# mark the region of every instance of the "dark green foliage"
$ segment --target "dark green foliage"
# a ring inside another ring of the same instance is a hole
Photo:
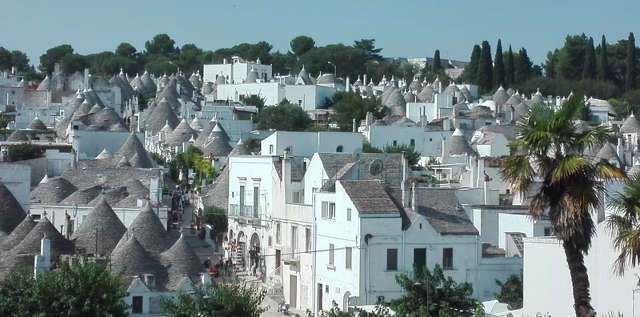
[[[120,44],[119,44],[115,51],[115,54],[122,57],[134,59],[136,58],[137,51],[135,47],[129,43],[124,42]]]
[[[620,90],[617,86],[610,82],[599,81],[591,79],[575,81],[557,78],[536,77],[514,86],[522,92],[528,94],[535,93],[538,87],[543,95],[566,96],[571,92],[578,93],[590,96],[598,96],[598,98],[605,99],[612,98],[620,95]]]
[[[446,277],[440,266],[436,265],[432,272],[425,267],[421,268],[415,268],[415,276],[412,280],[407,275],[403,274],[396,275],[396,280],[403,290],[403,296],[395,300],[391,300],[391,307],[398,315],[403,316],[471,316],[480,304],[476,300],[472,298],[473,290],[471,283],[457,283],[450,277]],[[463,314],[457,314],[451,309],[467,311],[467,313]]]
[[[380,149],[371,145],[370,143],[366,142],[364,142],[362,146],[362,152],[365,153],[382,153],[384,152]]]
[[[341,92],[334,95],[331,102],[331,106],[334,111],[332,118],[337,124],[342,131],[352,131],[352,121],[355,117],[356,122],[356,126],[360,126],[360,121],[365,119],[367,112],[371,112],[375,118],[382,118],[384,115],[384,110],[382,106],[376,98],[362,98],[359,93],[347,92]]]
[[[442,73],[443,71],[442,63],[440,57],[440,51],[437,49],[436,48],[433,59],[432,72],[438,74]]]
[[[593,38],[589,38],[589,41],[585,49],[585,57],[583,73],[583,79],[592,79],[596,77],[596,61],[595,50],[593,40]]]
[[[54,70],[54,66],[56,62],[61,62],[66,55],[73,54],[73,48],[69,44],[64,44],[52,48],[46,51],[46,53],[40,56],[40,64],[39,68],[42,72],[51,74]]]
[[[519,276],[515,275],[511,275],[503,282],[496,280],[496,284],[500,287],[501,290],[499,294],[494,294],[495,298],[500,302],[508,305],[509,309],[513,310],[517,309],[522,308],[523,304],[523,286],[522,281]]]
[[[407,159],[409,166],[415,166],[418,162],[420,158],[420,153],[415,150],[414,148],[409,145],[403,144],[398,145],[388,145],[384,147],[384,153],[404,153]]]
[[[562,78],[572,80],[579,80],[582,76],[584,68],[585,52],[588,42],[586,35],[582,34],[581,35],[571,36],[567,36],[563,47],[558,53],[557,72]]]
[[[466,66],[462,76],[466,82],[476,83],[477,79],[478,66],[480,61],[481,49],[479,45],[474,45],[470,59],[470,63]]]
[[[216,172],[207,158],[203,158],[202,150],[194,146],[190,146],[186,152],[179,153],[170,163],[170,177],[177,182],[179,181],[179,176],[181,169],[184,177],[188,176],[189,169],[194,169],[196,176],[195,174],[194,185],[199,186],[203,179],[210,183],[216,176]]]
[[[214,241],[219,242],[219,238],[227,231],[228,227],[228,219],[226,214],[224,210],[211,206],[206,206],[203,213],[203,222],[212,226],[211,236]]]
[[[30,271],[13,272],[5,279],[0,281],[0,316],[7,316],[27,317],[35,316],[103,316],[108,317],[127,316],[127,306],[122,300],[127,294],[119,277],[112,276],[106,266],[89,262],[82,264],[75,262],[72,266],[63,261],[58,269],[48,272],[40,273],[36,280]]]
[[[167,298],[163,300],[162,304],[167,317],[189,317],[198,316],[207,317],[230,316],[257,317],[265,311],[260,307],[265,295],[265,291],[261,291],[248,284],[241,285],[213,284],[209,283],[202,286],[197,287],[194,294],[181,293],[176,299]]]
[[[32,159],[38,158],[44,156],[44,150],[42,147],[34,145],[30,143],[22,143],[24,144],[10,145],[9,148],[9,160],[13,162]]]
[[[263,108],[258,115],[258,125],[259,129],[267,130],[272,129],[280,131],[303,131],[312,125],[312,120],[309,116],[300,106],[288,103],[282,103],[276,106],[272,106]]]
[[[315,47],[315,41],[310,37],[301,35],[291,40],[290,44],[291,50],[296,56],[300,56],[304,54],[314,47]]]
[[[3,47],[0,47],[0,70],[9,70],[12,64],[11,57],[11,52]]]
[[[556,70],[559,51],[557,49],[553,52],[548,52],[547,57],[547,59],[544,65],[544,69],[545,75],[546,77],[551,79],[556,78]]]
[[[507,85],[508,86],[512,86],[515,82],[515,69],[514,54],[511,47],[510,45],[507,53],[505,69],[505,81]]]
[[[477,78],[476,82],[481,92],[487,92],[491,90],[493,81],[492,72],[492,65],[491,50],[490,45],[487,41],[483,41],[481,47],[481,53],[479,62],[478,67]]]
[[[628,91],[623,94],[622,99],[631,104],[635,106],[640,107],[640,89],[636,89],[634,90]],[[640,112],[634,112],[636,113],[640,113]]]
[[[203,50],[199,48],[194,44],[184,44],[181,49],[176,62],[181,71],[188,75],[192,73],[202,69],[203,61]]]
[[[166,34],[158,34],[150,41],[145,41],[145,47],[146,51],[145,54],[153,54],[162,55],[166,57],[171,58],[175,56],[180,50],[175,46],[175,41]]]
[[[636,88],[637,74],[637,67],[638,61],[637,61],[635,41],[634,35],[631,31],[628,38],[626,55],[625,64],[626,68],[625,77],[625,91],[629,91]]]
[[[506,78],[505,69],[501,40],[499,39],[497,44],[494,62],[493,74],[494,84],[495,87],[504,86],[505,84],[505,76]]]
[[[383,48],[376,48],[375,43],[375,39],[363,39],[354,41],[353,49],[359,50],[363,52],[366,60],[369,61],[369,60],[382,61],[383,58],[380,54]]]
[[[525,81],[532,77],[532,67],[533,63],[529,58],[526,50],[523,46],[519,51],[516,59],[515,60],[515,82],[520,83]]]
[[[29,68],[30,70],[29,59],[25,53],[21,51],[17,50],[13,50],[12,52],[11,50],[11,66],[16,67],[17,71],[20,72],[25,72],[29,70]],[[2,68],[1,66],[0,69]]]
[[[602,37],[601,44],[599,48],[600,52],[598,56],[599,57],[598,72],[598,78],[601,80],[608,80],[610,76],[609,72],[609,68],[607,48],[607,44],[605,36],[603,35]]]
[[[264,98],[257,95],[252,95],[247,97],[243,97],[241,101],[247,106],[252,106],[256,107],[259,111],[263,108],[265,103],[265,99]]]
[[[61,65],[62,71],[66,74],[71,74],[77,71],[83,72],[82,71],[89,66],[87,59],[85,56],[77,54],[66,54],[61,60]]]

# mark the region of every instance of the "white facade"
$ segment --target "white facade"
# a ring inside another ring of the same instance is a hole
[[[258,79],[263,82],[271,81],[272,77],[272,65],[264,65],[259,62],[259,60],[255,62],[245,61],[238,57],[234,57],[231,63],[223,62],[223,64],[208,64],[204,65],[203,83],[210,82],[215,83],[218,76],[224,76],[227,83],[234,84],[244,83],[250,71],[255,70],[258,75]]]
[[[285,95],[285,90],[283,86],[276,82],[266,82],[264,83],[244,83],[232,84],[218,85],[216,91],[216,100],[240,101],[244,98],[254,95],[258,96],[264,99],[265,105],[270,106],[276,105],[284,99]]]
[[[332,98],[336,94],[337,90],[335,88],[318,85],[288,85],[284,87],[285,97],[290,103],[299,105],[305,110],[312,110],[324,108],[327,100]]]
[[[340,152],[349,153],[360,153],[362,150],[362,143],[363,139],[361,135],[357,133],[345,132],[299,132],[277,131],[265,139],[261,142],[261,155],[282,155],[287,147],[291,155],[299,157],[311,157],[315,153],[336,153]]]
[[[453,110],[453,97],[447,94],[435,94],[433,103],[418,102],[418,101],[406,103],[406,117],[415,122],[423,122],[421,121],[429,122],[450,115]]]
[[[365,133],[367,140],[373,146],[383,150],[385,146],[402,145],[410,145],[424,157],[436,157],[442,155],[442,142],[452,135],[453,131],[425,131],[425,129],[419,126],[412,127],[392,126],[381,126],[371,125]]]

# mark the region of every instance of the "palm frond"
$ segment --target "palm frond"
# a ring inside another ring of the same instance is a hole
[[[568,157],[564,159],[559,161],[553,170],[551,181],[555,183],[572,176],[582,170],[588,167],[589,163],[586,159],[581,157],[574,156],[572,157]]]

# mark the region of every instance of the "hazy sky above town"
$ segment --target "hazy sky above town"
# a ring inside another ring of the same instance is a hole
[[[468,60],[473,44],[488,39],[494,50],[498,38],[502,38],[504,50],[511,44],[515,50],[524,45],[536,64],[543,62],[548,50],[560,47],[567,34],[585,33],[598,43],[603,33],[610,42],[627,37],[628,32],[640,33],[640,0],[612,0],[606,1],[584,0],[461,0],[457,1],[407,0],[386,1],[372,0],[210,0],[204,1],[126,0],[70,1],[31,0],[27,1],[3,1],[0,23],[0,46],[26,51],[33,64],[38,64],[40,55],[49,48],[64,43],[71,44],[77,53],[84,54],[114,49],[120,42],[130,42],[140,51],[144,49],[144,43],[158,33],[167,33],[180,45],[193,43],[206,50],[229,47],[242,42],[254,43],[263,40],[273,44],[274,50],[287,51],[291,39],[298,35],[312,36],[318,45],[341,42],[347,45],[360,38],[375,38],[384,56],[422,57],[432,56],[435,49],[440,49],[443,58]]]

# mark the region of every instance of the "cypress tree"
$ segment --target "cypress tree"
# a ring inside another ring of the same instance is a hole
[[[626,63],[625,84],[625,90],[628,91],[633,89],[637,86],[635,85],[637,68],[636,50],[634,34],[631,32],[629,35],[627,45],[627,51],[625,65]]]
[[[528,56],[526,49],[524,47],[519,50],[518,59],[516,65],[515,74],[515,78],[516,82],[521,83],[527,80],[531,73],[532,63]]]
[[[470,63],[465,67],[464,78],[467,82],[472,83],[477,83],[477,76],[478,68],[481,52],[480,45],[474,45],[470,59]]]
[[[507,53],[506,60],[505,71],[506,69],[505,80],[507,85],[511,85],[515,84],[515,74],[514,55],[511,46],[509,46],[509,49]]]
[[[492,86],[492,65],[490,44],[486,41],[483,41],[481,47],[481,54],[479,63],[478,68],[477,79],[477,83],[480,90],[486,92],[491,90]]]
[[[591,79],[595,78],[596,72],[596,64],[595,51],[594,47],[593,38],[589,38],[589,41],[585,49],[584,65],[582,78],[587,79]]]
[[[434,54],[433,61],[433,65],[432,67],[433,73],[439,74],[442,72],[442,68],[440,56],[440,53],[438,49],[436,49]]]
[[[493,74],[494,82],[494,86],[499,87],[497,86],[505,85],[505,68],[502,49],[501,40],[499,39],[497,44],[494,62]]]
[[[598,75],[600,80],[607,80],[610,78],[608,60],[607,45],[605,36],[603,34],[602,38],[600,50]]]

